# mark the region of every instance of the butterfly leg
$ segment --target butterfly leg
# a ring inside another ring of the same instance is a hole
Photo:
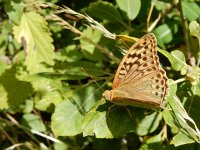
[[[132,121],[134,127],[135,126],[136,128],[137,124],[136,121],[133,116],[132,114],[134,113],[130,113],[132,112],[127,108],[129,107],[125,106],[124,107],[128,113],[128,114],[130,117]]]
[[[109,107],[106,115],[107,119],[110,113],[111,112],[115,110],[121,106],[118,106],[114,104],[113,105]],[[115,107],[115,108],[114,109],[114,107]],[[112,110],[112,108],[113,108],[113,109]]]

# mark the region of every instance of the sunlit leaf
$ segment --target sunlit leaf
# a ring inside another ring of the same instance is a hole
[[[200,39],[200,25],[196,22],[198,21],[193,21],[189,24],[189,28],[192,35],[195,36],[199,39]]]
[[[22,44],[25,49],[27,55],[25,63],[29,72],[34,73],[49,71],[53,70],[47,67],[48,65],[52,65],[54,64],[53,60],[55,56],[54,51],[53,53],[54,48],[52,44],[52,39],[48,30],[47,23],[42,16],[34,12],[30,12],[28,13],[24,13],[22,16],[21,21],[19,26],[15,26],[14,29],[14,33],[15,37],[19,43],[23,43]]]
[[[28,113],[30,114],[24,114],[22,118],[23,119],[22,121],[22,125],[26,126],[31,129],[41,132],[44,132],[46,129],[42,121],[41,121],[39,116],[37,116],[34,114]]]
[[[191,21],[195,20],[200,17],[200,9],[199,5],[194,2],[184,1],[182,2],[183,12],[184,14],[189,21]]]
[[[126,12],[127,16],[130,20],[134,20],[137,16],[139,13],[141,6],[141,1],[139,0],[116,0],[116,1],[119,6],[119,8],[125,12]]]
[[[55,111],[52,116],[51,128],[56,136],[73,136],[81,133],[82,132],[81,125],[83,121],[85,113],[93,106],[99,96],[98,90],[99,90],[95,85],[91,84],[88,85],[88,86],[81,88],[77,91],[71,94],[67,99],[56,106]]]
[[[173,57],[173,62],[171,62],[173,69],[177,71],[181,71],[181,74],[186,74],[186,73],[188,66],[186,63],[185,57],[183,53],[181,51],[175,50],[176,51],[172,51],[171,53]]]
[[[51,127],[56,137],[57,136],[73,136],[81,133],[82,130],[81,130],[80,126],[83,120],[83,114],[79,110],[78,106],[74,105],[69,99],[64,101],[58,105],[57,106],[53,115],[52,114],[52,118]]]

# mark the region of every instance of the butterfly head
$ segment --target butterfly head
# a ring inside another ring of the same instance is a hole
[[[107,90],[103,93],[103,97],[107,100],[111,100],[112,98],[112,93],[111,95],[112,92],[108,90]]]

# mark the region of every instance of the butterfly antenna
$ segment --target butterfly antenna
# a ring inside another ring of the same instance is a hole
[[[102,88],[91,75],[87,72],[85,68],[82,67],[81,69],[86,72],[86,73],[96,84],[103,92],[104,90]]]

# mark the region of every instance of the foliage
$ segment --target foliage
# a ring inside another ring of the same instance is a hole
[[[157,0],[147,1],[136,0],[96,1],[66,1],[52,0],[47,3],[41,0],[37,1],[29,0],[2,0],[0,4],[1,17],[0,32],[0,101],[1,119],[0,130],[1,134],[0,143],[0,149],[53,149],[57,150],[68,149],[167,149],[198,149],[200,141],[200,118],[199,114],[200,100],[200,83],[199,79],[200,73],[200,48],[200,15],[199,2],[194,0],[172,1]],[[129,106],[125,107],[113,105],[102,98],[102,91],[111,88],[113,77],[119,63],[123,56],[121,51],[123,39],[131,39],[131,42],[148,32],[152,32],[156,35],[158,42],[158,50],[160,61],[170,80],[170,89],[165,108],[157,111]]]

